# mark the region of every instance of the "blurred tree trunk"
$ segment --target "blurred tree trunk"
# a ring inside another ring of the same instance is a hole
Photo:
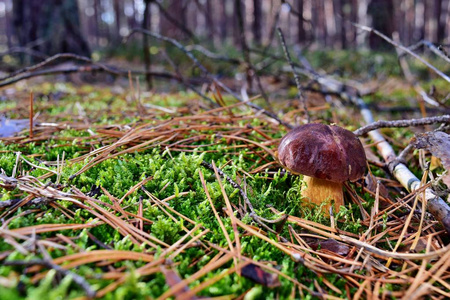
[[[220,33],[220,40],[223,45],[225,43],[227,38],[228,20],[227,8],[226,1],[223,1],[219,0],[220,2],[220,14],[221,16],[220,21],[220,25],[219,29]]]
[[[123,12],[123,8],[122,1],[120,0],[114,0],[114,5],[115,19],[116,31],[114,35],[114,38],[115,44],[120,44],[121,42],[121,37],[120,33],[121,25],[121,15]]]
[[[306,41],[306,33],[305,29],[303,15],[304,17],[304,1],[302,0],[297,0],[297,10],[299,15],[298,22],[298,30],[297,35],[298,43],[305,43]]]
[[[42,52],[48,55],[53,55],[59,53],[68,52],[90,57],[90,49],[85,39],[81,34],[78,10],[78,5],[76,0],[50,0],[46,1],[32,0],[13,0],[13,8],[15,33],[19,42],[19,46],[26,47]]]
[[[206,3],[206,15],[205,13],[207,28],[208,26],[208,36],[210,40],[214,42],[215,36],[215,28],[213,18],[212,19],[213,13],[212,0],[207,0]]]
[[[146,80],[148,89],[152,89],[153,85],[152,82],[152,78],[150,74],[148,73],[150,72],[151,68],[151,58],[149,46],[149,39],[148,35],[144,34],[143,37],[143,53],[144,57],[145,71],[148,72],[146,75]],[[145,30],[149,30],[151,19],[150,21],[151,16],[150,7],[151,3],[155,0],[145,0],[145,6],[143,14],[142,28]]]
[[[391,38],[394,29],[394,9],[393,0],[373,0],[369,3],[368,10],[368,14],[370,14],[372,18],[372,27],[377,30]],[[371,49],[382,50],[386,50],[392,48],[385,41],[375,34],[371,34],[369,37],[369,44]]]
[[[237,15],[237,13],[240,9],[241,13],[246,11],[244,1],[234,1],[233,12],[233,41],[236,46],[240,45],[241,35],[241,33],[239,27],[239,21]],[[245,13],[242,15],[244,28],[245,29],[246,18],[245,17]]]
[[[100,44],[100,37],[101,39],[100,32],[100,21],[99,23],[100,16],[99,1],[94,1],[94,31],[96,43],[97,48]]]
[[[341,49],[347,49],[346,26],[347,25],[345,21],[346,17],[345,13],[345,9],[344,9],[346,2],[345,0],[336,0],[335,5],[337,14],[342,17],[338,18],[337,19],[338,23],[337,24],[337,33],[339,36],[340,43]]]
[[[442,4],[443,6],[443,1],[441,0],[435,0],[434,6],[435,5],[434,9],[435,21],[437,22],[436,27],[436,43],[442,43],[445,37],[445,26],[446,24],[442,21],[444,20],[444,16],[442,13],[443,9]],[[448,13],[450,12],[445,12]]]
[[[177,0],[168,1],[162,2],[164,6],[160,6],[161,18],[160,16],[161,24],[160,22],[161,30],[162,34],[170,37],[179,38],[181,37],[183,30],[182,26],[186,25],[186,17],[185,12],[183,8],[183,1]],[[164,5],[167,2],[169,4]]]
[[[253,14],[254,18],[252,26],[253,36],[255,44],[260,45],[261,45],[262,38],[261,31],[262,10],[262,5],[261,0],[253,0]]]

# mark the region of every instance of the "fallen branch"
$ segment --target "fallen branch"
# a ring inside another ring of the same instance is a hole
[[[275,120],[280,124],[290,129],[294,128],[292,125],[282,120],[275,114],[262,108],[257,105],[250,102],[246,102],[228,87],[212,75],[198,60],[195,56],[180,43],[176,40],[159,34],[151,31],[144,30],[141,28],[136,28],[131,30],[130,34],[125,38],[126,42],[134,33],[139,33],[148,35],[154,38],[168,42],[173,45],[187,55],[197,67],[203,72],[205,76],[209,77],[215,84],[219,86],[239,101],[248,106],[258,111],[260,111],[264,114]]]
[[[284,221],[287,217],[287,215],[275,220],[270,220],[260,217],[255,211],[252,204],[249,199],[247,195],[240,185],[238,184],[227,175],[220,169],[216,167],[218,174],[222,176],[224,179],[230,183],[232,187],[238,189],[241,196],[248,207],[250,211],[249,216],[258,224],[267,230],[277,235],[279,234],[262,222],[271,223],[278,223]],[[202,161],[201,165],[213,171],[215,170],[213,166],[207,162]]]
[[[278,32],[281,42],[286,58],[290,65],[291,66],[297,88],[297,91],[298,97],[302,104],[303,108],[307,121],[308,124],[311,120],[310,115],[308,109],[307,110],[306,100],[302,92],[302,88],[300,82],[299,76],[298,75],[296,71],[295,73],[295,67],[293,63],[289,52],[287,48],[284,36],[280,28],[277,28]]]
[[[82,288],[89,299],[95,298],[96,293],[85,279],[85,278],[77,274],[65,269],[62,267],[47,260],[39,260],[35,259],[37,260],[21,261],[17,260],[13,261],[4,261],[2,264],[6,266],[26,266],[26,267],[38,265],[47,267],[47,268],[55,270],[58,273],[64,276],[70,276],[74,282]]]
[[[395,128],[415,126],[431,125],[432,124],[441,123],[450,124],[450,115],[442,115],[444,116],[439,116],[416,119],[404,120],[387,121],[381,120],[373,122],[354,131],[353,132],[355,135],[360,136],[364,135],[373,130],[384,128]]]
[[[87,72],[94,72],[101,71],[124,77],[128,77],[128,71],[123,70],[119,71],[110,72],[97,66],[70,66],[72,67],[60,68],[52,68],[29,73],[25,73],[5,81],[0,82],[0,87],[7,86],[23,80],[35,77],[42,76],[62,74],[78,73]],[[177,76],[175,74],[163,72],[149,72],[131,71],[131,74],[149,74],[155,77],[174,79],[178,81],[182,80]]]
[[[436,68],[431,64],[415,53],[406,47],[398,43],[397,43],[382,33],[370,27],[351,22],[352,25],[367,32],[372,33],[377,35],[386,41],[390,44],[400,49],[409,54],[417,59],[425,65],[430,69],[448,82],[450,83],[450,77],[445,74],[441,71]]]

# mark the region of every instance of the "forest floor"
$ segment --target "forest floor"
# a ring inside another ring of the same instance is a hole
[[[0,220],[0,299],[79,299],[91,297],[106,299],[198,299],[302,299],[417,298],[425,295],[435,299],[450,297],[449,236],[433,215],[424,212],[417,192],[408,192],[390,173],[371,138],[366,135],[360,136],[369,162],[369,171],[363,180],[346,184],[344,205],[330,217],[322,212],[321,207],[307,206],[301,192],[303,177],[287,173],[276,161],[278,141],[290,130],[273,118],[245,104],[251,101],[269,109],[260,95],[241,103],[220,88],[204,89],[203,93],[215,101],[215,106],[192,92],[179,92],[166,82],[165,92],[149,92],[137,83],[88,84],[81,79],[75,83],[47,77],[17,83],[1,89],[0,113],[2,117],[0,149]],[[388,120],[417,118],[448,114],[450,84],[422,69],[421,88],[443,103],[435,106],[424,103],[414,87],[398,74],[380,74],[378,67],[355,70],[354,56],[348,55],[336,63],[330,56],[314,60],[312,65],[327,64],[327,74],[351,76],[354,85],[368,92],[362,98],[378,119]],[[338,95],[304,90],[306,103],[312,122],[328,124],[334,123],[352,131],[366,125],[359,108]],[[261,79],[271,96],[271,109],[284,123],[300,125],[306,121],[303,105],[296,97],[297,89],[288,81],[266,76]],[[405,156],[405,164],[425,185],[432,186],[447,200],[448,190],[440,179],[445,167],[427,151],[415,149]],[[439,124],[417,127],[387,128],[379,130],[398,154],[409,144],[416,134],[435,130]],[[34,94],[33,129],[29,131],[30,91]],[[371,79],[368,74],[371,70],[379,75]]]

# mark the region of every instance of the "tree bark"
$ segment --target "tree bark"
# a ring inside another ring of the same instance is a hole
[[[146,81],[148,89],[152,89],[153,86],[152,81],[152,77],[150,73],[151,67],[151,58],[149,50],[149,38],[147,35],[143,35],[143,53],[144,57],[145,71],[147,72],[146,77]],[[150,26],[150,6],[153,1],[151,0],[145,0],[145,5],[143,19],[142,23],[142,27],[144,30],[148,30]]]
[[[256,45],[261,45],[262,39],[261,30],[262,10],[262,5],[261,0],[253,0],[253,14],[254,18],[252,26],[253,36],[254,41]]]
[[[394,6],[392,0],[373,0],[369,3],[368,10],[368,14],[372,16],[372,27],[377,30],[391,38],[391,36],[395,29],[394,21]],[[392,46],[383,41],[380,37],[372,33],[369,37],[369,44],[371,49],[380,50],[385,50],[392,49]]]
[[[50,56],[59,53],[68,52],[90,57],[90,50],[87,42],[81,32],[78,10],[78,4],[76,0],[49,0],[44,2],[37,0],[14,0],[13,2],[15,33],[19,42],[19,46],[33,49],[44,53]]]
[[[303,17],[304,13],[304,1],[302,0],[297,0],[297,10],[299,15],[298,20],[298,30],[297,35],[298,43],[305,43],[306,39],[306,33],[304,25],[304,21]]]

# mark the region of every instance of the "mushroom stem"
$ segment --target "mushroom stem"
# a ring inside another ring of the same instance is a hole
[[[303,178],[305,185],[302,186],[302,196],[308,199],[310,202],[320,206],[324,201],[328,201],[329,203],[323,207],[325,214],[329,215],[329,209],[331,206],[331,200],[334,200],[334,206],[335,212],[338,212],[341,205],[344,205],[343,192],[343,188],[342,183],[338,183],[321,179],[310,177],[305,175]]]

